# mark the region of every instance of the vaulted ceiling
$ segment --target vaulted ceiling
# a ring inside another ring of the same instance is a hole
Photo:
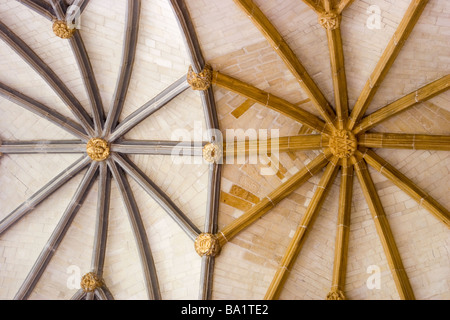
[[[450,93],[450,4],[445,0],[317,0],[104,0],[0,0],[0,232],[0,299],[450,299],[450,197]],[[79,30],[65,29],[66,13],[80,7]],[[232,145],[226,132],[247,132],[247,143]],[[278,144],[279,150],[265,150]]]

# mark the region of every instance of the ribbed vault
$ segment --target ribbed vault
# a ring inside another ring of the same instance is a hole
[[[103,1],[3,0],[0,18],[1,55],[9,59],[3,70],[29,76],[28,84],[20,76],[0,77],[1,110],[3,115],[0,167],[7,168],[1,178],[1,190],[10,188],[21,196],[3,197],[0,227],[4,260],[3,277],[5,298],[140,299],[221,298],[284,299],[443,298],[449,295],[449,281],[431,276],[445,274],[450,268],[448,250],[449,204],[447,195],[450,146],[448,96],[449,83],[448,40],[440,43],[449,30],[445,0],[377,1],[376,5],[393,12],[379,38],[363,39],[359,19],[364,16],[365,4],[359,0],[285,1],[242,0],[226,1],[116,1],[106,13]],[[280,137],[251,138],[239,144],[219,140],[227,129],[279,129]],[[381,265],[387,294],[370,296],[364,288],[367,265]],[[67,289],[67,264],[83,270],[80,290]],[[83,23],[80,30],[65,29],[68,12],[79,7]],[[251,155],[268,157],[268,165],[279,164],[271,176],[260,174],[267,165],[250,163]],[[437,45],[430,61],[420,47],[429,42]],[[172,133],[177,129],[192,134],[182,145]],[[434,231],[435,246],[430,257],[424,248],[433,247],[426,233]],[[417,242],[408,239],[415,230],[424,231]],[[32,24],[46,31],[35,36],[29,29]],[[14,22],[12,16],[32,21],[23,26]],[[95,49],[98,36],[106,58]],[[33,179],[40,171],[53,179]],[[194,134],[199,125],[206,134]],[[266,152],[276,146],[280,154]],[[49,130],[27,130],[33,126]],[[433,288],[440,280],[448,283]],[[361,38],[360,44],[347,40]],[[433,31],[425,29],[433,21]]]

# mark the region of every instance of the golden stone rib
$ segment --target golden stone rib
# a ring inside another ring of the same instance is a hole
[[[345,284],[347,265],[347,257],[349,240],[350,222],[351,206],[352,202],[354,173],[353,166],[350,160],[344,159],[341,162],[342,167],[341,174],[340,194],[339,201],[339,207],[337,227],[337,232],[335,246],[335,254],[333,272],[332,288],[327,297],[328,300],[335,300],[340,298],[345,299]]]
[[[378,63],[362,91],[351,114],[348,125],[347,126],[349,130],[353,130],[355,126],[364,115],[372,100],[381,84],[397,57],[421,15],[429,0],[412,0],[410,5],[392,38],[388,44]]]
[[[415,300],[414,294],[403,264],[401,257],[396,244],[387,218],[374,184],[367,167],[365,160],[361,158],[355,165],[356,176],[357,175],[364,195],[370,210],[382,245],[396,286],[401,299],[404,300]]]
[[[328,163],[327,157],[331,157],[331,153],[326,150],[325,153],[319,156],[287,181],[246,212],[223,229],[217,235],[221,246],[228,242],[240,232],[255,222],[281,201],[287,197],[318,172]]]
[[[255,25],[262,33],[292,73],[297,79],[300,85],[327,123],[331,125],[335,122],[335,114],[331,106],[323,94],[300,61],[273,24],[269,20],[259,8],[252,0],[235,0],[235,2],[252,20]]]
[[[336,176],[338,171],[338,166],[339,158],[333,157],[330,161],[325,172],[320,181],[317,189],[305,213],[291,242],[288,247],[284,256],[281,261],[280,265],[272,281],[264,298],[266,300],[274,300],[278,299],[282,289],[301,249],[306,238],[308,232],[311,228],[317,215]]]
[[[438,219],[443,222],[446,226],[450,228],[450,212],[443,206],[441,204],[420,188],[398,170],[374,152],[368,149],[363,155],[360,151],[359,156],[364,158],[367,163],[386,177],[398,187],[412,198],[421,206],[426,209]]]
[[[338,13],[342,13],[342,11],[343,11],[351,5],[354,1],[355,0],[341,0],[337,6],[338,7],[336,9]]]
[[[346,123],[348,118],[349,111],[347,87],[347,82],[345,70],[344,58],[342,40],[340,26],[338,25],[337,27],[332,29],[330,28],[326,29],[332,71],[332,78],[334,87],[336,111],[338,120],[337,125],[338,129],[344,129]],[[340,17],[336,18],[340,20]]]
[[[238,141],[231,144],[224,142],[223,147],[223,153],[225,157],[247,156],[264,153],[272,150],[276,150],[279,152],[294,152],[302,150],[320,150],[325,147],[328,147],[329,140],[326,136],[320,135],[299,135],[297,136],[293,136],[262,140],[256,140]]]
[[[304,0],[302,1],[306,4],[317,13],[322,13],[324,12],[324,8],[321,4],[320,1],[316,0]]]
[[[402,149],[421,150],[431,150],[450,151],[450,136],[436,135],[424,135],[408,134],[386,133],[370,133],[359,136],[358,141],[359,145],[363,147],[374,148]]]
[[[293,119],[313,129],[318,132],[322,132],[329,133],[329,129],[326,128],[327,124],[314,115],[283,99],[268,93],[242,81],[216,71],[214,71],[213,82],[214,84],[241,95],[258,103]]]
[[[447,75],[413,92],[380,109],[372,114],[364,118],[356,127],[353,131],[355,134],[359,134],[369,130],[379,124],[424,101],[426,101],[446,91],[450,88],[450,75]]]

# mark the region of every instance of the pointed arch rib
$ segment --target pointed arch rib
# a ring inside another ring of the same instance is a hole
[[[206,64],[196,32],[190,16],[189,11],[184,0],[169,0],[179,25],[180,29],[184,36],[185,43],[188,53],[190,56],[191,64],[194,72],[199,73],[203,70]],[[206,120],[207,129],[212,130],[219,129],[219,124],[215,100],[212,86],[206,90],[200,92]]]
[[[353,131],[355,134],[359,134],[369,130],[379,124],[391,118],[412,107],[430,99],[446,91],[450,88],[450,75],[447,75],[405,96],[382,108],[361,120],[361,121]]]
[[[356,125],[364,115],[377,91],[396,59],[420,17],[428,2],[428,0],[412,0],[410,5],[407,10],[394,35],[388,44],[378,63],[362,91],[351,114],[348,125],[348,130],[353,130]]]
[[[52,109],[35,100],[4,84],[0,82],[0,96],[1,96],[17,105],[22,107],[42,118],[43,118],[55,125],[86,142],[90,139],[86,134],[84,129],[80,125],[75,122]]]
[[[37,55],[30,47],[4,24],[0,21],[0,38],[7,44],[26,62],[41,76],[60,98],[70,109],[73,114],[83,128],[85,132],[91,136],[94,134],[92,121],[89,114],[85,110],[81,104],[69,89],[49,66],[40,58]]]
[[[214,163],[215,164],[210,164],[209,171],[208,185],[209,185],[208,191],[207,202],[208,205],[205,223],[205,232],[214,234],[217,232],[218,224],[218,217],[221,183],[221,178],[223,169],[222,165]]]
[[[112,154],[112,159],[143,188],[145,192],[149,194],[161,207],[181,228],[189,237],[194,242],[200,233],[200,230],[195,225],[156,184],[147,177],[136,165],[126,158],[118,154]]]
[[[321,133],[329,133],[329,128],[326,128],[327,124],[314,115],[281,98],[268,93],[253,86],[214,70],[213,83],[226,89],[241,95],[258,103],[282,114],[309,127],[314,130]]]
[[[26,300],[30,295],[44,272],[46,268],[63,239],[66,233],[82,205],[94,182],[97,172],[98,166],[98,162],[92,162],[90,167],[84,176],[80,184],[67,208],[55,229],[31,270],[14,298],[16,300]]]
[[[34,194],[11,213],[0,222],[0,235],[8,231],[14,224],[18,222],[26,215],[42,202],[50,196],[71,179],[85,168],[91,161],[89,157],[84,156],[78,160],[48,183],[42,188]]]
[[[289,245],[277,271],[270,285],[264,298],[266,300],[275,300],[279,298],[281,291],[294,264],[302,248],[308,232],[312,227],[315,219],[320,210],[327,195],[338,172],[338,163],[339,159],[337,157],[333,157],[330,161],[320,181],[317,189],[308,207],[292,240]]]
[[[113,104],[110,109],[108,114],[103,133],[103,136],[108,137],[113,130],[115,129],[122,111],[126,98],[133,70],[137,45],[138,40],[141,2],[140,0],[128,0],[126,25],[123,54],[121,66],[118,80],[113,98]]]
[[[382,245],[396,286],[401,299],[404,300],[415,300],[415,297],[396,244],[386,215],[374,184],[367,167],[366,163],[364,159],[360,159],[355,165],[356,176],[357,175],[364,195],[372,215]]]
[[[108,160],[108,166],[111,171],[118,188],[120,191],[124,205],[128,215],[129,219],[135,238],[137,244],[137,248],[140,256],[148,296],[150,300],[161,300],[161,296],[157,274],[147,235],[141,215],[128,181],[123,171],[119,170],[119,169],[113,160]]]
[[[222,171],[222,165],[214,163],[209,166],[208,194],[207,201],[207,208],[205,218],[205,225],[204,232],[207,233],[216,234],[218,227],[218,218],[220,194],[221,175]],[[212,298],[213,275],[215,262],[215,257],[211,256],[203,256],[202,259],[199,292],[199,300],[211,300]]]
[[[331,157],[329,150],[325,150],[325,152],[312,161],[296,174],[278,188],[272,192],[249,210],[231,223],[218,233],[218,238],[221,246],[232,240],[235,236],[260,218],[284,199],[290,195],[313,176],[325,167],[329,160],[327,159]]]
[[[184,0],[170,0],[171,5],[185,39],[186,47],[191,59],[191,64],[194,72],[199,73],[204,69],[206,63],[202,53],[198,38],[187,7]],[[205,232],[215,233],[217,228],[218,202],[220,189],[221,165],[214,164],[210,165],[208,194],[206,218],[205,225]],[[211,86],[206,90],[200,92],[206,120],[206,124],[209,136],[208,138],[211,143],[216,138],[212,130],[219,130],[219,124],[213,88]],[[207,300],[211,299],[212,289],[212,279],[214,267],[215,257],[207,256],[202,258],[202,263],[199,300]]]
[[[220,129],[217,110],[214,93],[212,85],[206,90],[201,92],[201,97],[204,110],[205,117],[208,137],[208,141],[213,142],[217,141],[217,133]]]
[[[381,157],[371,150],[367,150],[364,154],[360,153],[359,155],[364,158],[367,163],[382,174],[417,202],[421,206],[426,209],[438,219],[443,222],[446,226],[450,228],[450,212],[446,208],[424,191],[398,170]]]
[[[280,57],[285,63],[288,68],[297,79],[300,85],[327,123],[333,126],[336,116],[331,106],[321,91],[297,57],[273,24],[268,19],[255,3],[251,0],[235,0],[235,2],[252,20],[255,25],[263,34]]]
[[[44,0],[16,0],[42,16],[47,19],[51,21],[53,21],[56,17],[51,5]]]
[[[199,73],[202,71],[205,66],[206,62],[202,53],[199,41],[193,24],[188,9],[184,0],[170,0],[170,3],[175,16],[179,25],[180,29],[184,36],[185,43],[192,65],[194,72]]]

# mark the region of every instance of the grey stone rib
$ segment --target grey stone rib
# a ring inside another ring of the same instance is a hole
[[[58,0],[63,8],[63,9],[67,9],[71,6],[75,6],[79,8],[80,8],[80,12],[83,13],[89,3],[90,3],[89,0]],[[53,0],[49,0],[51,1]]]
[[[219,124],[216,105],[212,86],[205,91],[201,91],[201,97],[202,101],[206,120],[206,124],[208,131],[208,137],[209,141],[213,142],[218,140],[216,136],[214,136],[218,133],[214,131],[219,131]]]
[[[88,193],[94,182],[98,167],[98,162],[92,162],[90,167],[84,176],[80,184],[67,208],[51,236],[25,280],[14,298],[16,300],[24,300],[28,298],[35,287],[46,268],[63,239],[75,217],[83,203]]]
[[[203,56],[199,42],[192,21],[185,3],[183,0],[170,0],[171,5],[174,13],[179,25],[180,29],[184,35],[185,44],[191,61],[194,72],[198,73],[202,71],[205,65],[205,60]]]
[[[161,300],[161,296],[159,286],[156,270],[147,235],[139,209],[126,176],[122,170],[118,168],[112,158],[108,162],[108,166],[110,169],[120,191],[124,205],[126,209],[129,219],[135,238],[142,265],[148,296],[150,300]]]
[[[68,132],[86,142],[90,139],[86,134],[83,128],[78,124],[54,110],[31,98],[25,95],[2,83],[0,83],[0,95],[6,99],[49,121],[54,124]]]
[[[202,71],[206,64],[195,29],[193,24],[187,7],[184,0],[170,0],[174,12],[184,37],[187,50],[190,54],[192,67],[194,72],[198,73]],[[221,166],[215,165],[210,166],[209,186],[205,227],[205,232],[210,232],[215,233],[217,229],[218,201],[220,192]],[[217,111],[213,89],[212,85],[208,90],[200,92],[205,115],[209,141],[213,142],[218,140],[217,133],[219,129],[219,124]],[[212,289],[212,281],[215,257],[202,257],[202,267],[200,285],[200,300],[206,300],[211,299]]]
[[[98,299],[96,300],[100,300],[104,301],[108,300],[108,299],[106,295],[103,290],[102,291],[99,287],[99,289],[96,289],[94,293],[96,298]]]
[[[86,167],[91,161],[90,157],[84,156],[78,160],[39,190],[0,222],[0,235],[1,235],[10,229],[13,225],[19,221],[27,214],[61,187]]]
[[[218,230],[218,217],[220,194],[222,165],[213,163],[215,164],[210,164],[209,173],[207,205],[207,209],[205,221],[205,233],[209,233],[216,234]],[[202,258],[202,262],[200,284],[200,289],[199,300],[212,300],[212,285],[215,260],[215,257],[206,256]]]
[[[101,288],[97,288],[95,291],[95,295],[98,300],[115,300],[112,294],[106,285],[103,285]]]
[[[120,72],[113,98],[113,104],[110,109],[106,121],[103,136],[108,137],[115,128],[117,124],[125,102],[133,69],[138,38],[139,25],[141,2],[140,0],[128,0],[127,13],[126,28],[122,61]]]
[[[51,21],[55,18],[55,15],[52,8],[46,1],[42,0],[16,0],[39,14],[45,18]]]
[[[103,291],[103,292],[106,296],[108,300],[115,300],[114,297],[107,286],[105,285],[99,290]]]
[[[111,145],[111,151],[126,154],[160,155],[175,156],[202,156],[203,146],[207,143],[203,142],[186,142],[164,141],[137,141],[130,140],[126,141],[122,141]]]
[[[98,190],[97,212],[96,227],[96,231],[95,235],[91,269],[99,278],[103,278],[103,272],[106,250],[108,227],[110,202],[111,188],[111,175],[105,162],[100,162],[100,168]]]
[[[71,298],[70,300],[84,300],[86,296],[86,293],[81,289],[79,289]]]
[[[199,294],[199,300],[212,300],[212,289],[213,277],[215,261],[215,257],[207,256],[202,257],[201,266]]]
[[[100,136],[103,128],[104,116],[105,118],[103,104],[98,86],[92,66],[85,46],[79,31],[77,31],[69,41],[73,53],[75,57],[90,101],[93,118],[95,134],[98,138]],[[52,0],[51,3],[58,19],[62,20],[66,20],[66,6],[58,0]]]
[[[59,20],[65,21],[65,11],[63,7],[61,7],[66,5],[63,2],[62,4],[62,0],[51,0],[49,1],[52,7],[56,17]]]
[[[94,123],[94,126],[97,136],[101,135],[104,123],[105,114],[102,100],[98,85],[83,41],[80,33],[76,32],[73,37],[69,40],[72,50],[75,56],[78,63],[79,68],[82,75],[87,92],[90,100]]]
[[[49,66],[40,58],[37,55],[28,45],[15,34],[4,24],[0,21],[0,38],[7,44],[25,61],[42,77],[60,98],[70,109],[73,114],[88,135],[93,136],[94,133],[93,128],[93,124],[89,114],[86,111],[80,103],[68,88]]]
[[[86,153],[86,144],[81,141],[2,141],[2,143],[0,146],[0,153],[9,154],[51,154],[55,153],[62,154],[69,154]]]
[[[182,229],[194,242],[200,233],[200,231],[188,218],[174,203],[170,198],[133,163],[126,158],[114,153],[112,157],[124,170],[131,177],[157,202]]]
[[[108,138],[108,141],[114,142],[121,137],[134,128],[148,117],[156,112],[162,108],[168,103],[183,92],[189,88],[186,79],[186,75],[175,82],[159,94],[129,116],[121,122]]]
[[[95,293],[93,292],[87,292],[85,298],[85,300],[89,301],[94,300],[95,300]]]
[[[170,0],[171,5],[178,22],[181,31],[184,37],[186,47],[191,59],[192,69],[197,73],[201,72],[204,68],[206,64],[195,29],[193,24],[187,7],[184,0]],[[210,131],[219,129],[219,125],[214,95],[212,86],[207,90],[201,92],[201,96],[210,140],[214,140],[214,134]]]
[[[89,3],[89,0],[75,0],[72,5],[74,5],[80,7],[80,10],[82,14]]]
[[[215,164],[210,164],[209,170],[209,174],[207,204],[207,211],[205,223],[205,232],[215,234],[218,230],[218,217],[220,194],[222,169],[222,165],[213,163]]]

